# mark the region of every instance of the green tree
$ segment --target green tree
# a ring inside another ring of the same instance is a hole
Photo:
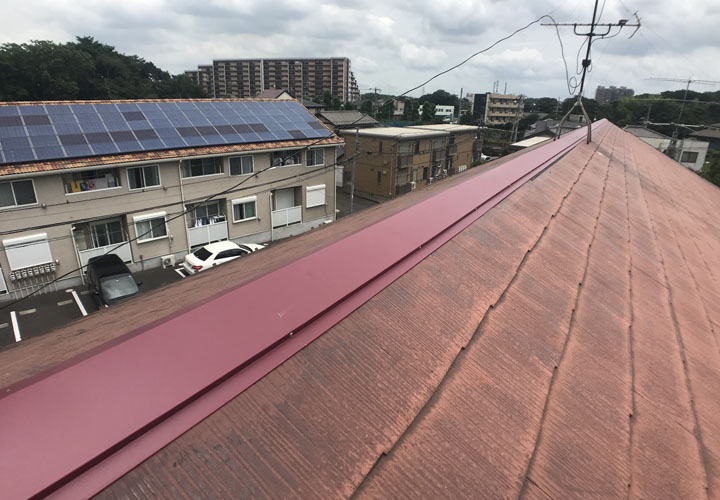
[[[428,101],[425,101],[422,106],[421,120],[426,123],[434,122],[435,117],[435,104]]]
[[[414,99],[406,99],[403,112],[403,121],[418,121],[420,117],[419,112],[420,105],[418,100]]]
[[[360,111],[368,115],[372,115],[373,108],[373,104],[371,100],[363,100],[360,106]]]
[[[130,56],[119,53],[111,46],[103,44],[90,37],[78,37],[75,42],[57,44],[50,41],[34,41],[24,44],[0,44],[0,100],[120,99],[168,97],[204,97],[204,91],[183,75],[174,76],[137,56]]]

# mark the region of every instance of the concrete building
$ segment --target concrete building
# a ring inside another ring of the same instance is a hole
[[[701,141],[691,138],[687,138],[677,141],[677,158],[674,159],[689,169],[696,171],[700,171],[705,161],[709,145],[707,141]],[[672,138],[643,126],[625,126],[624,130],[645,142],[664,154],[667,154]]]
[[[241,59],[215,60],[211,66],[199,66],[197,71],[184,72],[204,89],[209,96],[219,98],[230,97],[251,98],[268,89],[286,89],[292,95],[298,98],[308,98],[314,96],[321,96],[328,91],[343,102],[360,100],[357,82],[350,68],[349,58],[287,59]]]
[[[81,274],[75,270],[93,257],[112,251],[128,263],[131,270],[171,265],[197,246],[220,240],[262,243],[300,233],[335,219],[335,150],[342,142],[295,101],[197,101],[131,101],[75,102],[70,106],[58,103],[0,103],[0,217],[0,293],[29,291],[48,281],[69,273],[58,286],[70,286],[81,281]],[[45,154],[41,161],[14,161],[22,151],[9,149],[20,140],[34,144],[29,156]],[[169,112],[147,111],[171,103],[182,109],[184,127],[175,128],[166,120],[179,119]],[[279,113],[293,121],[287,134],[282,131],[281,122],[267,116],[264,122],[235,124],[259,119],[265,113]],[[32,135],[6,139],[7,134],[45,126],[47,135]],[[233,110],[240,105],[259,110],[257,115],[233,115]],[[117,109],[113,121],[108,113],[91,113],[99,107]],[[63,145],[56,152],[43,150],[50,141]],[[113,132],[113,127],[129,129]],[[114,149],[115,154],[99,154]],[[75,134],[63,134],[75,128]]]
[[[448,123],[452,121],[454,117],[454,106],[440,105],[436,105],[435,110],[435,116],[442,118],[444,122]]]
[[[714,150],[720,150],[720,123],[716,123],[711,125],[704,129],[691,133],[690,136],[696,139],[706,141],[709,143],[709,149]]]
[[[355,176],[355,192],[377,199],[389,199],[416,189],[420,189],[440,178],[462,172],[471,167],[475,157],[479,155],[477,140],[478,127],[459,125],[440,124],[408,127],[383,127],[362,129],[358,131],[358,153]],[[345,141],[346,152],[355,151],[355,130],[340,130],[340,134]],[[350,170],[349,166],[345,170],[345,186],[349,186]]]
[[[521,95],[490,93],[484,94],[474,94],[471,103],[471,111],[474,117],[478,119],[487,126],[497,125],[509,123],[521,116],[524,108],[525,96]]]
[[[608,104],[616,101],[623,97],[632,97],[634,94],[634,90],[623,86],[619,87],[611,86],[607,88],[603,86],[598,86],[596,90],[595,99],[599,104]]]

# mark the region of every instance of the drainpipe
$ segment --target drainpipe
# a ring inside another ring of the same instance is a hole
[[[80,255],[74,235],[75,226],[71,225],[70,231],[76,258],[78,263],[78,267],[82,284],[85,285],[85,282]]]
[[[274,240],[274,229],[273,212],[272,208],[273,204],[273,192],[271,189],[269,197],[269,202],[271,229],[271,242],[275,241]]]
[[[182,180],[181,169],[182,160],[178,162],[178,175],[180,191],[182,212],[186,211],[184,196],[183,184]],[[190,239],[189,235],[189,231],[185,217],[183,215],[183,222],[185,230],[186,239],[187,245],[187,252],[190,253],[191,251]]]

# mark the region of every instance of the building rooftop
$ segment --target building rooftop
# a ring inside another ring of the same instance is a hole
[[[64,497],[132,498],[265,497],[446,498],[471,497],[482,491],[487,497],[575,498],[581,492],[611,498],[702,498],[719,493],[720,414],[718,410],[720,293],[720,190],[616,126],[603,122],[595,125],[592,144],[584,144],[585,129],[564,134],[561,139],[499,159],[492,171],[468,171],[226,265],[91,316],[42,337],[24,341],[0,352],[0,387],[12,386],[0,398],[0,475],[6,499],[26,497],[43,487]],[[112,448],[108,433],[158,405],[157,388],[196,396]],[[317,318],[278,342],[272,335],[279,322],[303,320]],[[246,365],[242,363],[256,339],[275,346]],[[50,398],[40,390],[68,375],[76,384],[55,386]],[[238,368],[218,381],[216,370],[227,361]],[[43,483],[63,471],[74,471],[60,483]],[[80,453],[97,446],[100,454],[88,462]],[[281,283],[296,270],[306,278]],[[244,293],[258,297],[251,303],[237,300]],[[242,329],[227,328],[242,316]],[[310,267],[318,259],[330,267]],[[316,302],[324,311],[306,309]]]
[[[332,125],[338,127],[352,125],[359,125],[363,126],[372,125],[379,125],[379,123],[374,119],[366,114],[356,110],[344,110],[340,111],[322,111],[317,114]]]
[[[133,162],[294,146],[341,143],[330,130],[295,100],[251,99],[209,99],[195,100],[170,99],[164,100],[58,101],[16,102],[0,102],[0,176],[43,172],[99,165],[127,164]]]
[[[359,129],[359,136],[386,138],[409,139],[446,136],[450,133],[444,130],[430,130],[422,128],[408,127],[379,127],[375,128]],[[342,135],[355,134],[354,130],[349,129],[338,132]]]
[[[629,125],[623,128],[625,131],[637,137],[642,138],[670,139],[669,137],[663,134],[650,129],[644,126]]]
[[[257,96],[257,98],[276,99],[284,93],[291,95],[287,90],[283,89],[278,89],[272,88],[270,89],[266,89],[260,92]]]
[[[457,132],[478,132],[478,126],[463,125],[457,124],[430,124],[428,125],[421,125],[411,126],[408,128],[413,128],[431,130],[438,130],[450,132],[452,133]]]

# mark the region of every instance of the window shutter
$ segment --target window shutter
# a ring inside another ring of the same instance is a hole
[[[324,185],[308,186],[306,189],[306,208],[308,208],[325,205],[325,194],[326,186]]]

